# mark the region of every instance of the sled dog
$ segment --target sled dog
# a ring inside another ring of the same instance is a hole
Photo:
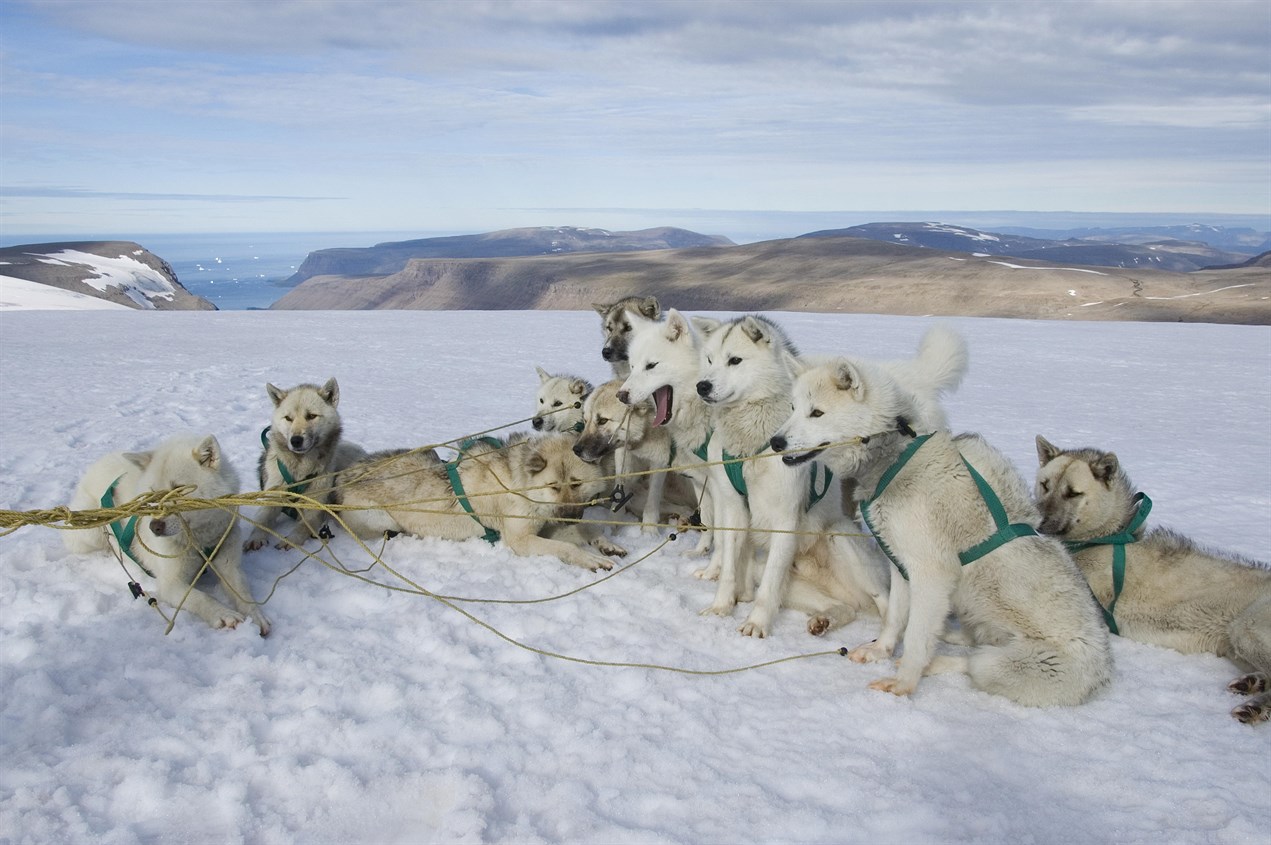
[[[483,537],[493,543],[501,539],[516,555],[552,555],[569,564],[592,570],[612,568],[610,559],[569,542],[539,535],[554,520],[579,518],[586,505],[607,490],[601,471],[573,454],[574,435],[557,433],[528,438],[515,434],[505,442],[488,437],[466,444],[457,458],[447,464],[432,450],[402,450],[374,453],[338,474],[332,498],[340,518],[351,532],[362,538],[376,538],[389,531],[454,540]],[[626,550],[599,539],[594,544],[607,554],[624,555]]]
[[[241,567],[241,541],[235,508],[195,510],[161,517],[141,516],[121,520],[106,528],[65,531],[63,537],[70,552],[83,553],[113,549],[132,574],[138,568],[156,580],[155,597],[164,604],[189,610],[215,628],[235,627],[248,616],[256,623],[262,636],[269,635],[271,624],[253,598]],[[79,483],[70,505],[75,511],[123,504],[144,493],[192,486],[191,497],[209,499],[239,493],[239,480],[214,436],[176,436],[145,452],[107,454],[90,466]],[[207,570],[216,574],[235,609],[230,608],[197,585],[189,589],[206,565]]]
[[[697,503],[692,488],[679,474],[665,471],[675,462],[676,454],[669,432],[663,427],[654,428],[650,421],[654,408],[651,400],[633,405],[625,405],[617,398],[622,381],[615,379],[596,388],[587,398],[583,407],[584,426],[574,449],[575,454],[588,463],[598,464],[611,456],[618,456],[614,470],[620,483],[624,473],[648,473],[641,477],[627,481],[622,485],[637,498],[644,493],[640,509],[640,517],[646,531],[655,531],[663,519],[663,503],[686,506],[690,512]]]
[[[888,369],[863,360],[843,358],[812,367],[798,374],[793,393],[793,413],[779,433],[775,445],[784,447],[783,461],[792,467],[816,457],[837,471],[855,476],[864,495],[861,514],[896,565],[888,609],[878,640],[855,649],[850,656],[859,663],[891,657],[902,629],[904,650],[895,675],[872,683],[871,687],[904,696],[914,692],[922,675],[945,671],[965,671],[977,688],[1032,706],[1080,704],[1111,679],[1111,662],[1107,630],[1079,571],[1059,541],[1034,533],[1040,518],[1023,479],[1004,456],[975,434],[954,435],[935,428],[929,409]],[[932,656],[950,609],[956,611],[969,652],[966,657]],[[980,473],[993,493],[983,493],[970,468]],[[914,371],[939,365],[919,356]]]
[[[591,383],[581,377],[549,374],[542,367],[535,367],[541,381],[536,397],[535,414],[530,422],[536,431],[547,432],[581,432],[583,419],[582,402],[593,390]]]
[[[641,321],[650,322],[659,320],[661,312],[657,299],[653,297],[628,296],[611,304],[593,304],[602,321],[603,346],[601,352],[602,358],[611,365],[615,378],[624,378],[629,374],[628,351],[631,334],[634,328],[633,323]]]
[[[720,524],[732,528],[724,538],[723,568],[715,601],[705,612],[726,615],[751,590],[750,557],[744,546],[747,527],[754,542],[768,550],[753,608],[740,630],[745,635],[765,637],[783,601],[792,564],[805,573],[837,566],[838,583],[854,586],[855,605],[885,610],[889,578],[887,565],[871,543],[862,543],[847,535],[857,533],[844,516],[841,487],[826,466],[808,461],[789,468],[771,456],[732,464],[729,459],[755,457],[769,450],[772,437],[791,414],[792,367],[807,366],[779,326],[760,316],[745,316],[725,323],[694,317],[694,325],[703,337],[701,378],[696,391],[714,409],[710,456],[712,476]],[[920,359],[889,364],[919,386],[925,405],[942,420],[938,394],[957,386],[965,370],[965,342],[948,328],[936,327],[923,340]],[[920,378],[924,365],[932,375]]]
[[[705,464],[711,424],[711,411],[696,391],[696,383],[699,379],[699,342],[687,318],[675,309],[669,309],[663,322],[636,320],[633,325],[628,353],[631,372],[624,380],[617,394],[620,401],[632,407],[652,400],[655,407],[649,423],[655,428],[663,427],[669,432],[676,451],[675,463],[693,483],[697,500],[702,502],[703,519],[710,525],[714,525],[714,496],[707,486],[709,475]],[[694,573],[700,577],[711,578],[719,576],[721,544],[713,542],[713,531],[704,531],[695,553],[703,553],[710,549],[712,556],[711,565]]]
[[[1178,533],[1159,527],[1145,532],[1143,526],[1151,502],[1139,495],[1115,454],[1095,449],[1060,449],[1038,434],[1036,441],[1039,464],[1034,492],[1043,517],[1040,530],[1063,539],[1117,632],[1128,638],[1189,653],[1215,653],[1252,672],[1234,680],[1228,687],[1234,693],[1253,696],[1231,711],[1233,716],[1246,724],[1271,718],[1271,572],[1265,565],[1200,547]],[[1120,555],[1123,589],[1115,589],[1114,562]]]
[[[367,454],[360,446],[342,440],[342,422],[338,411],[339,387],[334,377],[321,386],[304,384],[285,390],[266,383],[266,391],[274,406],[271,425],[262,433],[263,450],[258,461],[258,478],[261,490],[284,488],[326,503],[334,474]],[[292,531],[276,543],[277,548],[297,547],[316,534],[322,518],[311,510],[300,508],[263,507],[257,517],[257,524],[244,545],[245,551],[259,549],[268,543],[279,515],[284,512],[298,523]]]

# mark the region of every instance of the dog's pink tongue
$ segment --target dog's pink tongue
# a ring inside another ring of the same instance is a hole
[[[653,396],[655,403],[655,414],[652,424],[654,427],[663,425],[669,420],[671,412],[671,403],[672,389],[669,385],[659,388],[653,392]]]

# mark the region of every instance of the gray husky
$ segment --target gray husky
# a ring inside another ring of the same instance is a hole
[[[604,340],[601,354],[605,361],[611,364],[615,378],[624,378],[631,372],[628,360],[628,347],[633,328],[632,320],[658,321],[662,313],[657,299],[653,297],[627,296],[611,304],[593,304],[594,308],[601,317]]]
[[[1142,529],[1151,502],[1136,490],[1114,453],[1093,449],[1061,450],[1039,435],[1036,439],[1039,462],[1035,495],[1044,518],[1039,529],[1066,540],[1114,630],[1125,637],[1187,653],[1214,653],[1252,671],[1229,684],[1231,692],[1253,696],[1231,712],[1236,719],[1248,723],[1271,719],[1271,571],[1261,564],[1201,548],[1179,534],[1163,528]]]

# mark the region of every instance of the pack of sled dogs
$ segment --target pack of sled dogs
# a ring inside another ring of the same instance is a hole
[[[1094,449],[1062,449],[1037,436],[1039,465],[1032,489],[1003,453],[974,433],[951,433],[943,403],[969,369],[966,341],[945,325],[928,329],[912,358],[892,361],[802,354],[775,322],[753,314],[726,320],[687,316],[648,297],[630,297],[596,308],[602,322],[602,358],[612,366],[613,379],[596,387],[582,377],[539,370],[530,434],[477,438],[454,445],[450,460],[428,447],[369,452],[343,439],[337,380],[282,389],[266,384],[273,416],[263,432],[257,479],[261,490],[283,490],[317,507],[262,507],[245,542],[239,535],[239,513],[230,506],[117,522],[107,529],[65,532],[72,552],[109,548],[154,579],[157,600],[189,609],[214,627],[233,627],[250,617],[264,636],[271,630],[242,573],[242,555],[276,540],[277,548],[297,547],[338,527],[362,539],[412,535],[503,543],[514,555],[549,556],[589,570],[608,569],[626,550],[582,515],[590,505],[627,510],[648,532],[689,524],[701,529],[694,553],[710,559],[695,575],[718,582],[703,615],[733,616],[739,603],[751,605],[738,630],[745,636],[770,637],[780,608],[806,613],[808,632],[820,636],[864,616],[878,617],[879,635],[848,653],[855,662],[895,661],[893,674],[870,685],[900,696],[914,693],[925,675],[961,671],[978,688],[1030,706],[1075,705],[1088,699],[1113,678],[1109,633],[1179,650],[1224,655],[1244,671],[1228,688],[1248,698],[1231,712],[1244,723],[1271,718],[1271,568],[1200,547],[1171,531],[1145,527],[1151,500],[1136,490],[1114,454]],[[88,468],[71,506],[88,510],[154,491],[186,488],[209,500],[238,491],[238,481],[213,436],[167,440],[150,452],[109,454]],[[227,605],[199,575],[207,570],[219,579]]]

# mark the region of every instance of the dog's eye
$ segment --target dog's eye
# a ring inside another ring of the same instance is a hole
[[[1039,484],[1043,492],[1049,492],[1050,486],[1049,481],[1045,480],[1041,480]]]
[[[814,418],[819,418],[823,416],[823,411],[819,409],[814,409],[809,412],[809,417]]]
[[[576,489],[581,486],[581,482],[579,480],[571,478],[569,481],[569,487],[572,489]]]
[[[624,323],[621,330],[624,333],[630,332],[631,328],[630,324]]]
[[[1083,493],[1070,488],[1063,493],[1065,499],[1073,499],[1079,497],[1083,495]]]
[[[559,400],[557,400],[553,402],[552,407],[560,407],[563,403]]]
[[[317,418],[318,416],[317,414],[310,412],[306,412],[305,417],[306,421],[311,421]]]
[[[706,356],[706,362],[708,366],[713,365],[713,360],[710,356]]]
[[[646,364],[645,369],[647,371],[654,369],[657,366],[658,362],[650,362]]]
[[[735,366],[741,363],[742,359],[736,356],[733,356],[728,359],[728,366]]]
[[[284,415],[284,420],[289,423],[293,422],[295,418],[291,415]]]
[[[601,417],[597,417],[595,421],[597,425],[602,426],[607,425],[611,421],[607,418]]]

